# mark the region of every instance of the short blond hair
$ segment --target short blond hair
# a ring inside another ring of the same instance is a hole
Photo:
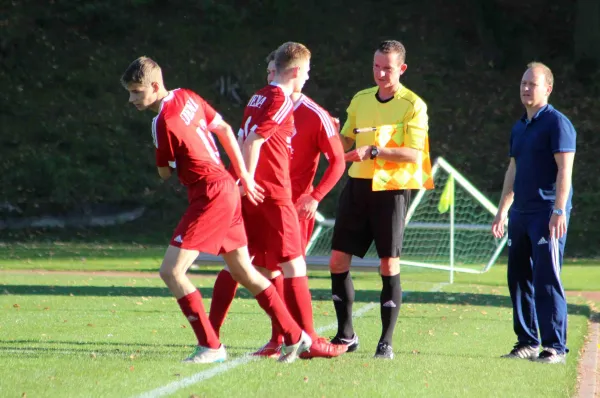
[[[274,56],[276,70],[279,72],[291,67],[297,66],[300,61],[310,60],[311,54],[307,47],[300,43],[292,42],[286,42],[277,49]]]
[[[150,58],[145,56],[141,56],[132,62],[121,77],[121,84],[125,86],[132,83],[146,85],[151,83],[154,81],[162,81],[162,72],[160,67],[157,62]]]
[[[553,74],[550,68],[546,65],[540,62],[534,61],[527,64],[527,68],[530,69],[540,69],[543,71],[547,85],[552,86],[554,85],[554,79]]]

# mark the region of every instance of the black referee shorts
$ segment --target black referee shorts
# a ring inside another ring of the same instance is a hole
[[[374,240],[379,258],[400,257],[402,246],[406,215],[411,194],[411,190],[372,191],[372,180],[368,179],[349,178],[339,198],[338,206],[332,241],[332,249],[363,258]]]

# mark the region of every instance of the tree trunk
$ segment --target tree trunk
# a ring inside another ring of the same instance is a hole
[[[496,35],[496,29],[498,26],[498,6],[494,0],[484,1],[478,1],[466,0],[463,4],[471,18],[478,39],[481,46],[481,50],[491,64],[489,65],[502,65],[504,61],[502,54]]]
[[[578,64],[588,64],[597,65],[600,60],[600,1],[596,0],[578,0],[577,5],[574,36],[574,46],[575,58]]]

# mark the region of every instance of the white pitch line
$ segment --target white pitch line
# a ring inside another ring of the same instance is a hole
[[[170,395],[182,389],[229,371],[237,367],[258,359],[258,357],[251,356],[249,352],[241,357],[235,359],[218,365],[185,378],[147,392],[140,394],[134,398],[156,398]],[[353,319],[358,318],[379,305],[379,303],[372,302],[365,305],[353,313]],[[337,322],[315,329],[318,334],[337,328]],[[439,283],[432,288],[429,292],[437,292],[447,283]],[[411,292],[405,292],[406,295]]]
[[[237,367],[258,359],[258,357],[251,356],[249,352],[243,356],[208,369],[178,381],[173,382],[164,386],[136,396],[136,398],[156,398],[170,395],[181,389],[200,382],[229,371]],[[353,318],[358,318],[380,304],[371,302],[365,305],[353,313]],[[315,329],[318,334],[337,328],[337,322]]]

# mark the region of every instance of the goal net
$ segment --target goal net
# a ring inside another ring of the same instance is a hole
[[[484,273],[495,263],[508,238],[496,239],[491,235],[491,227],[497,208],[461,174],[442,158],[437,158],[432,169],[435,185],[434,190],[421,190],[414,194],[407,215],[401,265],[439,269],[449,271],[451,283],[455,272]],[[318,214],[315,230],[307,248],[307,264],[326,264],[330,255],[334,220],[325,218]],[[373,243],[364,259],[353,258],[353,265],[378,266],[379,260]]]

